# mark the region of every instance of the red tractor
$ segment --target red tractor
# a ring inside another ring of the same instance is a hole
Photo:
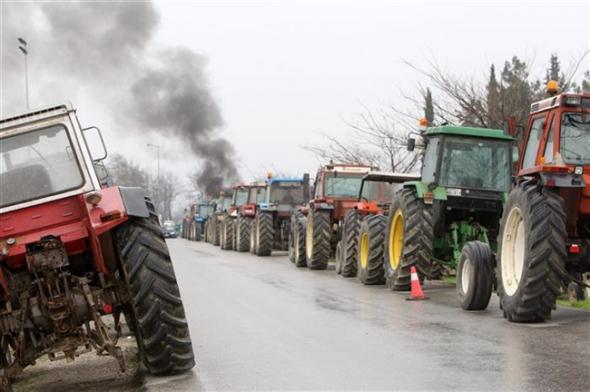
[[[239,220],[243,227],[238,228],[238,217],[241,212],[247,218],[254,214],[256,199],[256,191],[252,194],[251,189],[261,189],[265,185],[249,184],[251,185],[240,184],[232,187],[232,200],[226,214],[223,215],[221,221],[221,234],[220,245],[223,250],[237,250],[237,233],[239,229],[243,241],[243,233],[249,233],[249,226],[244,232],[243,220]],[[249,250],[249,236],[245,242],[248,246],[243,251]]]
[[[407,181],[419,179],[419,176],[408,174],[402,174],[371,171],[362,177],[361,184],[356,203],[347,212],[344,218],[342,228],[342,237],[337,246],[336,255],[336,272],[344,277],[354,277],[358,276],[363,284],[372,285],[385,283],[385,278],[383,256],[388,211],[394,197],[394,187]]]
[[[248,197],[247,202],[240,206],[237,210],[237,216],[235,222],[235,241],[234,250],[241,252],[246,252],[250,250],[251,244],[251,226],[257,211],[257,205],[264,200],[265,192],[265,183],[254,183],[249,185],[248,186]]]
[[[521,144],[520,155],[517,166],[517,183],[510,194],[504,208],[498,240],[499,244],[496,277],[501,306],[505,317],[512,321],[520,322],[543,321],[549,318],[561,288],[573,281],[582,284],[582,274],[590,271],[590,94],[557,94],[556,82],[549,82],[548,91],[554,96],[533,104]]]
[[[376,168],[363,165],[330,164],[320,167],[317,173],[314,184],[313,197],[308,206],[300,212],[293,214],[291,220],[291,231],[293,238],[289,242],[289,256],[296,266],[320,270],[326,269],[330,258],[335,254],[336,246],[342,235],[342,221],[347,211],[356,205],[362,177],[371,170]]]
[[[121,370],[125,370],[125,358],[117,343],[122,331],[121,315],[125,316],[129,328],[136,337],[141,359],[149,371],[156,374],[176,373],[190,369],[195,364],[189,331],[172,263],[154,207],[141,188],[109,186],[110,180],[101,162],[107,155],[97,127],[82,129],[71,105],[60,105],[0,120],[0,390],[11,390],[10,384],[26,366],[35,364],[37,358],[45,354],[52,360],[65,359],[70,361],[82,354],[94,350],[100,355],[109,354],[118,360]]]

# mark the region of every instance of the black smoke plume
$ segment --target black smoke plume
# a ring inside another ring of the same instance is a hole
[[[152,3],[127,2],[109,3],[53,3],[23,4],[11,3],[2,5],[2,80],[6,86],[2,93],[3,102],[11,92],[11,86],[19,90],[22,86],[13,80],[20,71],[21,63],[4,48],[13,47],[20,33],[22,14],[28,18],[26,37],[32,42],[36,60],[41,59],[43,68],[36,76],[48,81],[42,97],[49,103],[64,99],[76,100],[76,89],[85,89],[100,98],[114,116],[124,114],[119,122],[126,123],[125,128],[139,132],[143,137],[146,131],[156,132],[181,140],[201,162],[197,184],[207,195],[215,195],[222,189],[224,180],[233,181],[239,176],[234,161],[234,149],[230,142],[218,136],[217,131],[223,124],[221,111],[210,91],[206,71],[207,61],[205,57],[186,48],[156,48],[153,39],[159,20],[158,12]],[[69,86],[69,91],[64,91],[64,86]]]

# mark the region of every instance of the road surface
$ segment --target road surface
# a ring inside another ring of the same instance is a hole
[[[383,286],[364,287],[357,279],[344,279],[332,270],[314,271],[294,267],[284,253],[263,259],[247,253],[224,251],[211,245],[178,239],[169,241],[185,303],[198,363],[196,372],[170,380],[148,377],[145,381],[148,390],[238,390],[333,389],[474,390],[590,390],[590,312],[559,307],[551,321],[540,324],[512,324],[503,319],[495,294],[488,311],[469,313],[463,311],[456,305],[454,286],[439,284],[425,285],[429,301],[407,302],[406,294],[391,292]]]
[[[87,355],[70,365],[60,362],[29,368],[15,387],[16,391],[43,391],[108,390],[113,391],[292,390],[498,390],[563,391],[590,390],[590,312],[559,307],[551,321],[540,324],[513,324],[503,320],[495,295],[488,311],[468,313],[457,307],[453,285],[427,284],[424,289],[431,300],[418,302],[407,302],[405,293],[394,293],[382,286],[364,287],[358,280],[339,277],[333,270],[315,271],[295,268],[288,260],[284,252],[276,256],[261,258],[245,253],[225,251],[208,244],[177,239],[168,241],[186,309],[197,359],[197,369],[186,374],[170,377],[154,377],[133,370],[123,375],[117,373],[115,359]],[[134,354],[133,347],[127,347],[130,355]],[[128,336],[125,344],[133,346]]]

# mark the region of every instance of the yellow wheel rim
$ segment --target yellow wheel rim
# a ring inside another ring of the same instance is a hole
[[[389,261],[390,267],[394,270],[396,270],[399,264],[403,248],[404,238],[404,221],[403,214],[399,208],[395,213],[389,234]]]
[[[369,243],[368,234],[364,232],[361,236],[360,245],[360,262],[362,270],[366,269],[368,263],[369,249]]]

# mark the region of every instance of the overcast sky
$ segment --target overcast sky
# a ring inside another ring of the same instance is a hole
[[[353,121],[364,105],[377,111],[392,103],[401,106],[407,105],[400,94],[415,95],[418,83],[427,84],[418,74],[402,63],[403,58],[422,66],[431,59],[457,75],[485,79],[491,62],[499,67],[515,54],[532,65],[532,75],[543,79],[550,53],[558,53],[564,67],[578,60],[589,47],[589,11],[587,1],[314,1],[167,2],[157,3],[160,19],[154,38],[157,45],[187,47],[209,59],[206,69],[211,91],[221,110],[225,125],[216,131],[234,144],[240,172],[245,180],[272,170],[294,174],[315,171],[319,162],[302,145],[324,143],[320,133],[345,136],[349,131],[344,121]],[[186,172],[198,164],[178,142],[150,135],[140,139],[137,133],[129,133],[112,123],[113,116],[99,102],[107,97],[81,93],[71,88],[71,97],[58,97],[73,100],[83,124],[97,125],[102,129],[111,152],[126,153],[149,170],[155,170],[154,151],[146,146],[146,141],[162,144],[163,166]],[[44,82],[37,79],[44,59],[34,58],[34,42],[31,42],[31,92],[33,105],[41,106],[48,93],[35,90]],[[22,90],[8,91],[5,83],[2,106],[3,114],[24,102]],[[20,54],[3,40],[2,57],[14,58]],[[22,31],[35,27],[35,20],[21,16]],[[590,69],[590,55],[581,68]],[[92,52],[92,42],[88,42],[88,50]]]

